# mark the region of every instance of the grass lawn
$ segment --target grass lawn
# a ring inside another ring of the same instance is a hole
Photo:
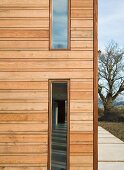
[[[113,107],[113,111],[112,112],[109,116],[109,119],[106,119],[102,121],[99,121],[99,126],[103,127],[105,129],[111,133],[115,136],[123,141],[124,141],[124,106],[120,107]],[[100,110],[99,108],[99,117],[102,117],[103,115],[103,110]]]
[[[124,140],[124,122],[109,122],[101,121],[103,122],[99,122],[99,126],[100,126],[107,130],[115,136],[122,140],[123,142]]]

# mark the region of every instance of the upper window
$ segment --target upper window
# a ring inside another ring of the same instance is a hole
[[[52,1],[51,6],[52,17],[51,26],[51,49],[68,49],[68,22],[69,24],[68,19],[68,0],[50,0]]]

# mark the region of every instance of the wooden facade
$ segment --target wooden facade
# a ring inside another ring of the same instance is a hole
[[[70,82],[70,89],[69,93],[70,97],[70,131],[69,135],[70,139],[69,162],[69,170],[97,170],[97,0],[70,0],[70,37],[69,41],[71,49],[55,51],[50,49],[50,0],[1,0],[0,3],[0,170],[47,170],[49,162],[48,148],[49,128],[48,118],[49,98],[49,86],[48,84],[50,79],[68,79]]]

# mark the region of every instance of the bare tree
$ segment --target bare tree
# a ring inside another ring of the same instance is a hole
[[[115,42],[112,42],[106,47],[105,52],[103,52],[99,51],[99,69],[98,88],[98,93],[102,101],[104,108],[104,114],[105,116],[109,114],[107,113],[110,113],[112,108],[112,103],[124,90],[124,52],[121,48],[120,50],[118,46]]]

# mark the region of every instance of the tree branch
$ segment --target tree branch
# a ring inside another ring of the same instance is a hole
[[[115,100],[118,95],[122,92],[124,91],[124,80],[123,80],[118,90],[114,96],[113,95],[112,100]]]
[[[98,92],[101,99],[103,103],[103,105],[106,101],[106,100],[103,94],[102,93],[102,86],[98,85]]]

